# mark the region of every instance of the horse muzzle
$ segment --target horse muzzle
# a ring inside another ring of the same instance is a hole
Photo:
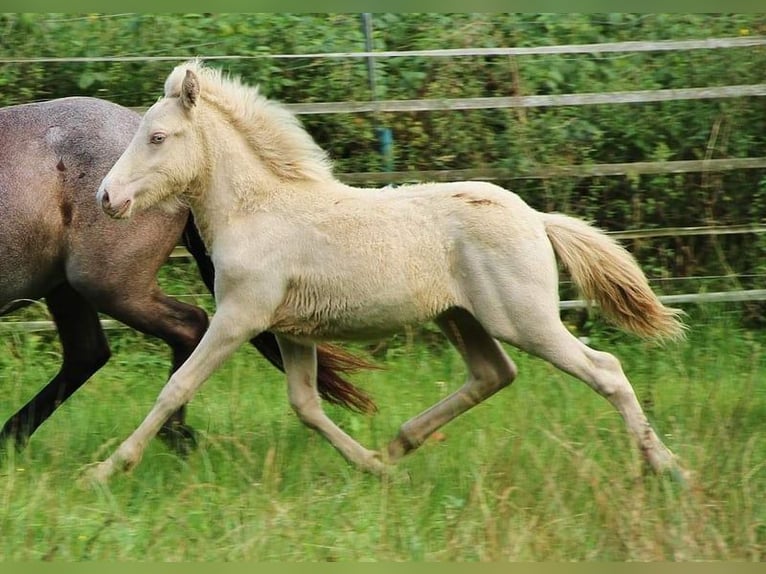
[[[108,192],[104,187],[98,191],[97,198],[103,211],[112,218],[117,219],[121,219],[129,217],[130,213],[130,209],[132,202],[129,198],[117,203],[112,203]]]

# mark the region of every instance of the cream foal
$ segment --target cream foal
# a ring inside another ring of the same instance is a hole
[[[497,341],[503,341],[540,357],[587,383],[618,410],[641,451],[654,471],[677,470],[675,458],[652,429],[616,357],[588,347],[571,334],[559,320],[556,254],[567,267],[584,296],[597,302],[607,316],[620,325],[643,336],[674,338],[684,333],[676,312],[661,305],[631,255],[606,235],[581,221],[564,215],[538,213],[513,193],[487,183],[469,182],[418,185],[377,190],[351,188],[334,179],[327,157],[288,110],[258,94],[257,90],[195,61],[176,67],[166,80],[164,97],[148,110],[134,139],[102,183],[97,197],[108,214],[122,219],[155,204],[181,200],[190,204],[216,267],[216,311],[203,340],[182,367],[172,375],[146,419],[109,459],[96,466],[92,475],[101,480],[137,464],[149,440],[173,411],[190,400],[202,383],[245,341],[266,329],[276,334],[284,360],[290,404],[303,422],[321,433],[349,462],[374,473],[421,445],[435,430],[513,382],[518,370]],[[377,338],[426,320],[434,320],[467,363],[468,379],[457,391],[404,424],[382,454],[363,447],[324,414],[316,389],[316,341]]]

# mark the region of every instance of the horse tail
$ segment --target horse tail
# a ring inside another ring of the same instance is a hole
[[[373,399],[365,392],[346,380],[341,375],[365,370],[381,368],[336,346],[323,344],[317,346],[317,388],[321,397],[329,402],[340,405],[350,410],[362,413],[372,413],[377,411],[377,407]],[[215,270],[193,218],[190,212],[182,237],[183,244],[194,258],[203,281],[210,292],[214,294],[214,280]],[[284,366],[276,338],[272,333],[264,332],[251,339],[251,344],[274,366],[284,372]]]
[[[339,375],[339,373],[350,374],[364,370],[381,369],[381,367],[365,360],[337,346],[329,344],[319,344],[317,348],[318,378],[317,377],[318,389],[321,397],[329,402],[340,405],[350,410],[371,415],[378,410],[377,405],[367,392],[363,391]]]
[[[643,272],[632,255],[616,241],[600,230],[579,219],[556,213],[542,214],[546,232],[555,252],[568,270],[581,293],[587,300],[596,302],[612,322],[643,337],[655,337],[661,339],[678,339],[684,337],[685,327],[679,319],[682,311],[664,306],[652,290]]]

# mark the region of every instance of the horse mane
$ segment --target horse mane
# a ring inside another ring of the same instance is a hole
[[[200,97],[219,110],[243,136],[271,172],[281,179],[323,181],[333,178],[331,163],[326,153],[313,139],[303,127],[297,116],[278,103],[260,94],[257,86],[250,86],[243,83],[238,76],[225,75],[220,69],[205,66],[198,58],[175,67],[166,80],[164,88],[165,97],[179,97],[186,70],[191,70],[198,78],[200,86]]]

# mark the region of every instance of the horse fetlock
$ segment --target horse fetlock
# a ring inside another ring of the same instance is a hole
[[[644,441],[641,443],[640,448],[646,462],[655,474],[668,476],[682,484],[686,484],[692,479],[692,473],[688,470],[684,468],[679,459],[673,452],[666,447],[653,430],[648,429],[645,434]]]
[[[13,417],[5,424],[0,432],[0,449],[9,441],[13,443],[14,447],[18,450],[22,450],[26,445],[28,443],[31,432],[29,425],[25,424],[17,417]]]
[[[115,471],[127,472],[137,465],[142,458],[143,450],[139,445],[126,441],[118,449],[106,462],[110,463]]]
[[[683,466],[678,458],[673,453],[666,449],[662,450],[664,451],[647,454],[647,461],[656,475],[670,477],[673,481],[685,486],[689,486],[693,480],[694,474]]]
[[[655,443],[642,449],[646,460],[656,474],[661,474],[670,471],[678,466],[677,457],[663,445]]]
[[[425,438],[421,438],[415,433],[405,424],[400,429],[397,435],[387,446],[386,452],[388,461],[396,461],[403,457],[407,454],[416,449],[424,442]]]
[[[365,452],[363,456],[360,460],[354,461],[357,467],[366,472],[379,476],[385,473],[389,466],[384,462],[383,457],[380,452],[365,449]]]
[[[114,464],[111,459],[89,465],[82,471],[77,481],[79,488],[88,488],[86,487],[106,484],[108,480],[115,472]]]

